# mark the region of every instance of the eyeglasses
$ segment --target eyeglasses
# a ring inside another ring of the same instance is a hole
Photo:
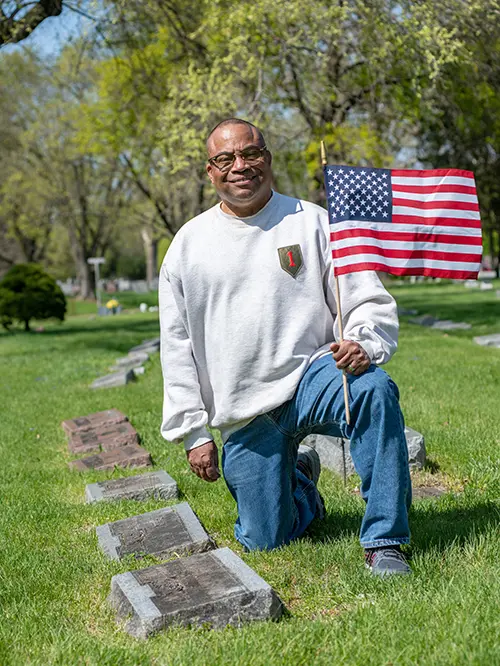
[[[240,151],[236,151],[231,153],[227,152],[221,153],[213,157],[208,159],[208,162],[217,168],[222,172],[226,172],[229,171],[234,163],[238,154],[246,163],[246,164],[251,166],[257,164],[263,157],[264,151],[268,150],[265,145],[261,148],[255,147],[249,147]]]

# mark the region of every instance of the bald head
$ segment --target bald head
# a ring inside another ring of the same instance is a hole
[[[220,136],[222,137],[228,134],[235,125],[246,126],[248,130],[248,136],[257,140],[257,145],[261,146],[265,146],[265,140],[262,131],[250,122],[237,118],[229,118],[220,122],[212,129],[207,138],[206,146],[208,157],[214,156],[214,141]]]

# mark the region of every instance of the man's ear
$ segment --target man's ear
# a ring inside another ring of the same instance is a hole
[[[206,167],[206,171],[211,182],[214,183],[213,177],[212,175],[213,169],[212,165],[208,162],[207,161]]]

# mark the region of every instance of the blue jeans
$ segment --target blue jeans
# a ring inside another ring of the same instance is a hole
[[[396,385],[383,370],[373,365],[359,377],[348,376],[351,425],[346,424],[341,371],[337,369],[330,353],[312,363],[303,376],[293,397],[278,408],[257,417],[244,427],[231,435],[223,447],[222,464],[225,481],[237,504],[238,516],[235,526],[235,536],[246,549],[272,549],[288,543],[302,534],[314,518],[318,507],[318,494],[314,484],[296,468],[298,444],[309,434],[316,433],[349,439],[354,466],[361,479],[361,495],[367,504],[360,532],[360,542],[366,548],[409,543],[408,509],[411,503],[411,485],[403,418],[399,405],[399,393]]]

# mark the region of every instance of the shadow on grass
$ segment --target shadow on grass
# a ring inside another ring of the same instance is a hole
[[[424,552],[430,549],[444,550],[452,544],[465,544],[473,537],[498,528],[500,521],[500,509],[494,504],[489,502],[468,508],[444,508],[439,501],[426,500],[413,506],[410,515],[410,526],[412,534],[411,543],[412,551]],[[324,543],[358,535],[361,524],[362,515],[353,511],[349,513],[336,514],[332,512],[328,513],[323,521],[314,521],[307,533],[312,540]]]
[[[424,552],[429,549],[444,549],[454,543],[459,545],[464,544],[474,537],[492,530],[497,529],[500,521],[500,513],[498,507],[490,502],[481,504],[468,508],[455,508],[441,509],[438,503],[434,505],[431,501],[426,501],[425,506],[420,504],[419,509],[411,512],[410,521],[412,532],[412,549]]]

